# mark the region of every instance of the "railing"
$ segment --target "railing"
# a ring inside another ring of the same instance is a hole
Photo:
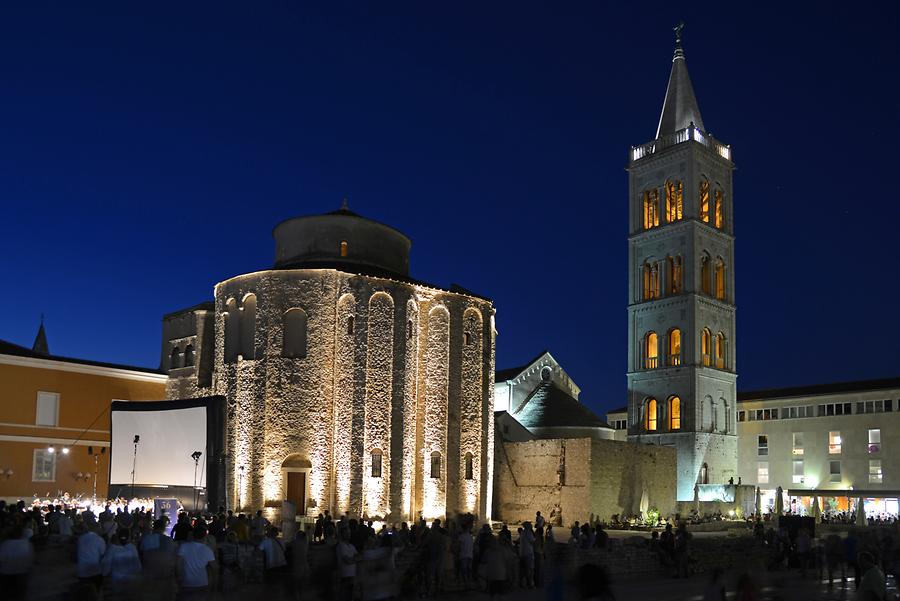
[[[670,354],[668,357],[668,366],[681,366],[681,353],[677,354]]]
[[[647,156],[687,141],[693,140],[709,148],[727,160],[731,160],[732,155],[730,145],[723,144],[692,124],[688,127],[639,146],[631,147],[631,160],[636,161]]]
[[[645,369],[654,369],[658,367],[658,357],[646,357],[645,360]]]
[[[705,354],[703,355],[702,356],[702,362],[703,366],[709,367],[711,364],[711,359],[710,355],[706,354]]]

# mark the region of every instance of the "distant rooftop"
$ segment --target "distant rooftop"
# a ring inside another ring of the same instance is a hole
[[[738,402],[793,397],[859,392],[892,389],[900,389],[900,377],[862,380],[779,388],[750,391],[738,392]]]
[[[153,374],[164,374],[161,370],[157,369],[128,365],[73,358],[41,353],[25,347],[4,340],[0,340],[0,355],[6,355],[77,364],[143,372]]]

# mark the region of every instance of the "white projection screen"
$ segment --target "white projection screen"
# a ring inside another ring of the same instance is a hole
[[[207,435],[207,408],[203,406],[165,409],[141,409],[142,402],[127,403],[127,409],[114,408],[111,412],[111,448],[110,485],[130,485],[132,481],[132,468],[134,456],[134,436],[139,435],[134,482],[136,486],[194,486],[195,463],[191,456],[196,450],[203,453],[197,472],[197,486],[206,487]],[[162,404],[154,402],[145,405],[157,407]]]

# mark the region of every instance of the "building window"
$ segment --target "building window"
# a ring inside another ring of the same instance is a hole
[[[464,345],[468,346],[469,345],[471,344],[471,334],[465,331],[464,336]]]
[[[862,401],[858,401],[856,411],[857,414],[870,413],[892,412],[892,400],[888,400]]]
[[[879,453],[881,450],[881,442],[880,429],[868,429],[868,453],[871,454]]]
[[[804,484],[804,461],[801,459],[794,459],[793,462],[792,483],[797,484]]]
[[[37,394],[36,405],[36,417],[35,424],[39,426],[58,426],[59,401],[60,395],[57,393],[39,391]]]
[[[659,203],[659,194],[657,189],[653,189],[644,192],[643,197],[643,225],[644,229],[650,229],[659,225],[659,217],[658,213]]]
[[[709,484],[709,473],[708,466],[705,462],[701,467],[700,476],[700,484]]]
[[[769,469],[768,462],[764,461],[757,462],[757,484],[767,484],[769,481]]]
[[[669,400],[669,408],[670,430],[676,431],[681,429],[681,402],[679,396],[672,396]]]
[[[707,179],[703,179],[700,184],[700,196],[699,200],[700,214],[700,220],[706,223],[709,223],[710,215],[709,209],[710,193],[710,185]]]
[[[842,441],[841,436],[839,431],[830,431],[828,436],[829,446],[829,454],[841,454]]]
[[[346,331],[348,335],[352,335],[354,332],[354,316],[351,315],[347,317],[347,324]]]
[[[719,369],[724,369],[726,364],[726,348],[725,337],[723,333],[719,332],[716,336],[716,343],[715,350],[716,356],[715,367]]]
[[[767,435],[758,435],[758,456],[767,456],[769,451],[768,444],[768,439]]]
[[[657,431],[657,412],[658,408],[656,399],[651,398],[646,401],[645,426],[646,431]]]
[[[185,348],[183,359],[183,365],[186,367],[190,367],[194,365],[194,350],[192,345],[188,344]]]
[[[707,295],[711,295],[711,270],[710,266],[711,260],[708,255],[704,255],[701,259],[701,267],[700,271],[701,285],[701,292]]]
[[[33,481],[50,482],[55,481],[56,458],[56,454],[46,449],[35,449],[33,457],[33,473],[32,477]]]
[[[474,480],[473,471],[474,473],[473,464],[474,462],[472,453],[468,452],[470,453],[466,453],[464,465],[465,465],[465,480]]]
[[[290,358],[302,358],[307,356],[307,324],[308,320],[306,312],[302,309],[298,308],[292,308],[285,312],[283,319],[283,339],[282,356]]]
[[[380,449],[376,449],[371,452],[371,478],[382,478],[382,452]]]
[[[829,481],[833,483],[838,483],[842,481],[841,472],[841,462],[838,460],[829,461],[829,474],[830,476]]]
[[[800,456],[804,455],[803,432],[794,432],[792,435],[793,440],[792,445],[792,454],[796,456]]]
[[[172,349],[170,357],[170,369],[177,369],[182,367],[181,360],[181,354],[179,349],[176,347]]]
[[[832,403],[818,406],[818,416],[852,415],[852,403]]]
[[[725,285],[725,269],[724,262],[720,257],[715,264],[715,271],[714,275],[715,283],[715,297],[720,300],[724,300],[726,296]]]
[[[702,365],[708,367],[711,363],[711,332],[705,327],[701,334],[701,351]]]
[[[236,361],[240,350],[239,346],[240,340],[240,313],[237,307],[237,302],[233,297],[226,301],[226,308],[223,314],[225,341],[225,363],[232,363]]]
[[[658,335],[652,331],[645,336],[644,354],[645,360],[645,369],[653,369],[658,367]]]
[[[666,210],[667,222],[671,223],[683,219],[683,184],[679,181],[667,181],[665,185],[666,199]]]
[[[882,465],[880,460],[869,460],[869,483],[875,483],[879,484],[883,482]]]
[[[738,414],[738,421],[741,422],[745,422],[746,420],[746,412],[744,411],[739,411]]]
[[[668,339],[668,366],[677,366],[681,365],[681,332],[679,328],[674,328],[669,332]]]
[[[724,196],[722,191],[717,189],[715,193],[714,222],[714,226],[718,229],[724,229]]]
[[[255,294],[250,293],[245,296],[241,308],[241,323],[240,346],[243,359],[255,359],[255,332],[256,320],[257,298]]]
[[[659,297],[659,274],[658,265],[655,263],[645,262],[643,266],[643,300],[652,300]]]
[[[667,257],[667,263],[669,290],[669,294],[675,295],[681,293],[683,286],[683,260],[680,254],[673,257],[671,256]]]
[[[406,332],[407,336],[407,340],[408,340],[412,339],[413,335],[414,328],[412,319],[408,319],[410,320],[407,320],[407,328]]]
[[[430,473],[430,477],[433,479],[441,479],[441,453],[437,451],[431,452]]]
[[[348,254],[348,243],[345,239],[340,242],[340,256],[345,258]]]

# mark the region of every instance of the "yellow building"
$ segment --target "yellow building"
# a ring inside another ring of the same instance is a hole
[[[67,493],[91,497],[96,473],[97,498],[106,498],[108,479],[110,404],[112,400],[148,400],[165,398],[166,376],[157,370],[49,355],[43,324],[31,349],[0,340],[0,498],[8,501],[29,500],[35,495],[43,497]]]

